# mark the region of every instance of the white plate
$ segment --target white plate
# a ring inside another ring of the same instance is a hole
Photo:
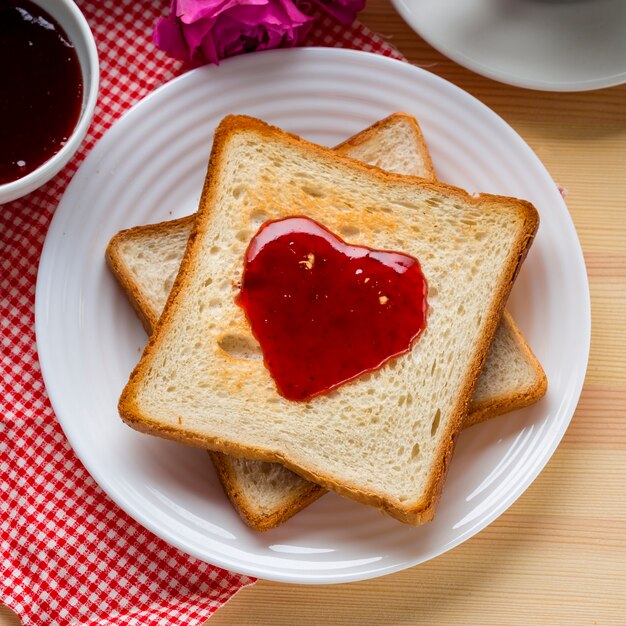
[[[490,78],[517,86],[550,91],[583,91],[612,86],[626,82],[626,3],[621,0],[462,0],[391,0],[395,7],[411,28],[438,50],[461,65]]]
[[[471,537],[502,513],[526,489],[551,456],[570,421],[581,390],[589,348],[590,317],[587,277],[575,230],[554,182],[532,151],[506,123],[478,101],[442,79],[410,65],[367,53],[320,48],[274,51],[246,56],[188,73],[157,90],[118,121],[91,152],[69,186],[50,227],[39,270],[36,305],[36,329],[41,366],[53,407],[73,448],[100,486],[130,515],[170,543],[199,558],[239,572],[282,581],[316,583],[344,582],[382,575],[428,560]],[[122,228],[164,220],[193,212],[198,202],[214,127],[229,112],[250,113],[318,142],[333,145],[397,109],[418,116],[441,178],[466,188],[514,195],[534,201],[541,214],[540,232],[515,287],[510,307],[545,368],[551,385],[547,397],[533,407],[468,430],[460,438],[435,522],[420,528],[408,527],[369,508],[329,494],[281,527],[262,535],[248,529],[239,519],[222,492],[206,452],[137,433],[123,424],[115,411],[118,396],[145,343],[145,333],[104,263],[105,245]]]

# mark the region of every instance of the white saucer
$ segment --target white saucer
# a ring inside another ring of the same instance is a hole
[[[589,352],[590,314],[588,284],[581,249],[568,211],[545,167],[514,130],[483,104],[443,79],[411,65],[376,55],[348,50],[313,48],[256,53],[190,72],[154,92],[116,122],[82,163],[57,209],[47,237],[39,269],[36,298],[36,334],[41,367],[53,408],[74,450],[99,485],[131,516],[168,542],[197,557],[238,572],[286,582],[307,583],[346,582],[383,575],[431,559],[471,537],[501,514],[524,492],[550,458],[570,422],[580,394]],[[440,178],[465,188],[526,198],[535,204],[542,218],[539,233],[518,278],[508,306],[547,373],[550,387],[545,398],[533,406],[470,428],[460,435],[435,521],[417,529],[400,523],[371,508],[328,494],[279,528],[260,534],[245,526],[223,493],[206,452],[135,432],[122,423],[117,413],[117,399],[147,339],[142,327],[105,264],[104,252],[110,237],[123,228],[175,218],[196,210],[215,127],[226,113],[250,113],[312,140],[332,146],[398,109],[418,116]]]
[[[391,0],[395,7],[411,28],[438,50],[461,65],[487,77],[516,86],[549,91],[583,91],[612,86],[626,82],[626,3],[622,0],[433,0]]]

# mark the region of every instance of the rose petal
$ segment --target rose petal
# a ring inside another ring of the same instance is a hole
[[[365,0],[313,0],[311,1],[324,10],[343,24],[351,24],[357,16],[355,15],[365,7]]]
[[[189,60],[189,52],[186,41],[182,33],[181,24],[172,16],[166,18],[162,17],[158,19],[152,38],[155,45],[160,49],[166,52],[172,57],[183,60]]]
[[[270,0],[174,0],[172,4],[177,4],[176,15],[186,24],[190,24],[200,19],[208,17],[214,17],[228,10],[238,6],[267,4]]]

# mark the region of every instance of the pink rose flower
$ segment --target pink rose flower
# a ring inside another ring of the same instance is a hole
[[[305,14],[290,0],[172,0],[169,16],[160,18],[153,33],[153,40],[156,46],[174,57],[196,65],[207,63],[218,63],[222,59],[246,52],[282,47],[292,47],[301,42],[310,27],[313,18]]]

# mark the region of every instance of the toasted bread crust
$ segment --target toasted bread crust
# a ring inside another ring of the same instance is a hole
[[[376,133],[382,128],[398,119],[401,119],[408,124],[415,137],[415,144],[419,149],[423,164],[429,175],[422,177],[428,180],[437,181],[436,173],[432,161],[431,156],[419,125],[414,117],[405,113],[397,112],[375,123],[356,135],[335,146],[334,150],[342,155],[347,156],[346,152],[371,140],[372,135]]]
[[[236,478],[233,473],[227,455],[219,452],[208,451],[215,466],[217,474],[226,494],[243,521],[255,530],[263,532],[277,527],[326,493],[325,489],[314,483],[310,482],[304,483],[301,491],[296,498],[292,498],[288,505],[265,514],[258,514],[253,506],[239,489]]]
[[[119,401],[119,411],[123,420],[135,429],[186,443],[252,459],[281,463],[301,476],[348,497],[383,510],[397,519],[412,524],[419,524],[432,519],[462,422],[511,288],[538,228],[539,216],[533,205],[525,201],[497,196],[483,195],[475,197],[456,187],[428,182],[423,179],[395,175],[335,154],[328,150],[252,118],[244,116],[228,116],[221,123],[216,131],[198,215],[191,233],[181,267],[163,312],[139,362],[133,371]],[[412,503],[403,503],[360,488],[346,481],[339,483],[332,477],[295,463],[276,451],[232,443],[215,436],[203,436],[187,431],[184,425],[176,428],[153,422],[149,416],[142,413],[135,402],[140,378],[145,376],[162,340],[162,334],[171,324],[179,295],[196,269],[198,261],[196,252],[197,240],[207,231],[216,192],[216,179],[230,137],[242,130],[295,145],[321,159],[343,160],[347,167],[387,183],[412,181],[417,186],[456,197],[463,202],[474,204],[485,210],[501,211],[503,206],[509,206],[521,221],[518,241],[510,253],[499,285],[486,315],[483,338],[476,347],[466,376],[461,385],[456,405],[439,449],[440,462],[432,471],[423,497]]]
[[[510,393],[479,402],[472,401],[463,426],[468,427],[494,417],[519,409],[526,407],[536,402],[544,396],[547,390],[547,378],[544,371],[511,315],[505,310],[502,315],[501,324],[505,325],[508,331],[514,339],[519,350],[524,354],[534,371],[534,383],[516,393]]]

